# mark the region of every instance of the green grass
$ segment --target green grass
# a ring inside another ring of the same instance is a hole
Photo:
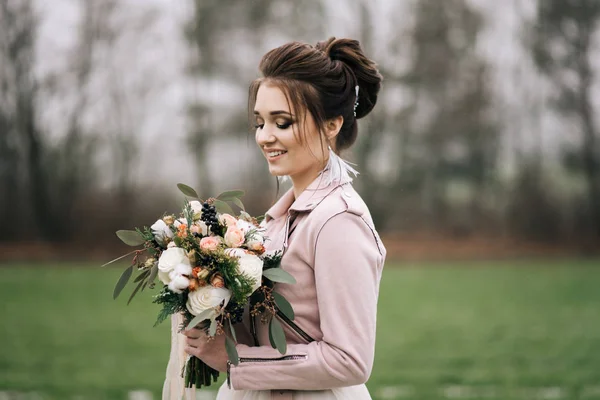
[[[468,398],[522,399],[544,398],[544,390],[558,389],[555,399],[600,398],[600,263],[596,261],[579,262],[557,261],[544,263],[540,261],[419,265],[396,267],[390,263],[385,270],[380,293],[376,361],[369,387],[376,399],[386,392],[403,399]],[[125,307],[130,287],[118,301],[112,301],[112,289],[121,269],[101,269],[94,265],[13,265],[0,268],[0,298],[2,322],[0,329],[0,391],[37,392],[50,399],[126,399],[127,391],[139,389],[151,390],[158,399],[169,353],[169,323],[152,328],[159,307],[150,303],[150,296],[156,292],[147,290]]]

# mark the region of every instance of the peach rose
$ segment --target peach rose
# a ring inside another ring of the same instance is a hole
[[[225,284],[223,277],[219,274],[214,274],[211,279],[210,284],[214,287],[218,288],[222,288],[226,285]]]
[[[229,228],[230,227],[235,227],[237,223],[238,220],[236,218],[229,214],[221,214],[219,217],[219,222]]]
[[[200,244],[200,248],[207,251],[215,251],[221,243],[221,241],[219,237],[212,236],[208,236],[201,239]]]
[[[236,227],[237,226],[233,226],[228,228],[226,233],[224,237],[226,245],[229,247],[235,248],[239,247],[243,244],[245,240],[245,236],[242,230]]]
[[[199,287],[199,283],[197,279],[190,279],[189,281],[189,285],[188,287],[190,291],[193,291],[198,289]]]

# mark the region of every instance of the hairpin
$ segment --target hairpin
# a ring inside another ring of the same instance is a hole
[[[359,102],[358,99],[359,91],[359,87],[357,84],[355,87],[356,98],[354,106],[354,115],[356,118],[356,110],[358,106]]]

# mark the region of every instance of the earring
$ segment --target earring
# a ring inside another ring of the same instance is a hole
[[[352,167],[349,162],[345,161],[334,152],[330,145],[328,145],[329,155],[329,159],[326,166],[324,170],[329,172],[325,183],[328,185],[335,181],[344,182],[351,182],[353,178],[349,175],[352,174],[356,176],[359,174],[357,170]]]

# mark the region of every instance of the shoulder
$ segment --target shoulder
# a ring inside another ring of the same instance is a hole
[[[323,241],[324,235],[328,236],[330,232],[338,232],[338,237],[356,234],[370,237],[372,243],[376,244],[378,250],[381,255],[385,255],[385,249],[375,228],[368,207],[361,197],[349,183],[338,187],[322,200],[318,206],[314,208],[311,214],[311,218],[316,240]]]

